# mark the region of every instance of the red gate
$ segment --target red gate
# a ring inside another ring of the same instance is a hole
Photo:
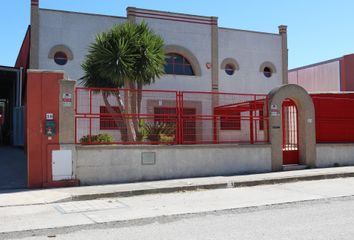
[[[283,165],[295,164],[299,164],[299,156],[298,121],[298,114],[297,110],[296,105],[291,99],[286,99],[282,105],[282,115],[283,137],[282,145],[283,149]]]

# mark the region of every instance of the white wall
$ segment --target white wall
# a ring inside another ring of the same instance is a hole
[[[147,18],[145,19],[137,17],[137,22],[144,20],[149,26],[152,29],[164,39],[166,45],[178,45],[188,49],[197,59],[201,68],[201,76],[164,75],[161,79],[156,81],[156,83],[145,88],[152,89],[186,90],[205,91],[211,91],[211,70],[205,67],[205,63],[211,62],[211,29],[210,25],[181,22],[165,20],[151,19]]]
[[[260,145],[218,145],[168,146],[161,145],[147,146],[76,146],[76,157],[74,166],[76,166],[76,178],[84,185],[141,181],[144,180],[152,180],[206,176],[229,175],[246,173],[267,172],[271,172],[271,149],[270,145]],[[156,155],[156,162],[152,165],[142,165],[142,152],[154,152]]]
[[[289,71],[288,76],[288,81],[293,84],[297,84],[305,88],[309,92],[321,92],[336,91],[340,91],[340,63],[338,59],[337,61],[329,62],[312,66],[296,69]]]
[[[354,144],[317,144],[316,146],[317,154],[316,167],[333,167],[335,163],[341,166],[354,166]]]
[[[81,65],[87,52],[89,45],[95,40],[95,36],[99,33],[110,29],[114,24],[118,24],[127,20],[124,18],[88,14],[84,14],[68,12],[47,10],[40,9],[39,14],[39,69],[58,70],[64,70],[68,78],[77,80],[83,76]],[[50,50],[54,45],[64,44],[69,47],[73,53],[74,59],[63,66],[57,65],[53,59],[49,59],[48,56]]]
[[[238,61],[240,68],[233,76],[229,76],[221,68],[219,74],[220,92],[259,93],[267,93],[272,89],[281,84],[281,37],[277,34],[271,34],[229,29],[219,28],[219,63],[230,57]],[[126,18],[58,11],[40,9],[39,14],[40,29],[39,34],[39,69],[64,70],[69,78],[78,79],[83,76],[81,66],[89,46],[94,40],[96,35],[111,28],[115,24],[119,24],[125,22]],[[210,25],[155,19],[137,17],[138,22],[143,20],[148,23],[151,28],[164,39],[166,45],[178,45],[188,49],[198,60],[201,70],[201,76],[165,75],[155,83],[144,88],[151,89],[161,89],[207,91],[211,91],[211,69],[206,69],[206,63],[212,62],[211,55],[211,29]],[[59,44],[67,45],[72,51],[75,58],[64,66],[57,65],[54,60],[47,57],[51,48]],[[259,70],[261,64],[266,61],[272,62],[276,67],[277,72],[270,78],[266,78]]]
[[[220,69],[219,76],[219,85],[220,92],[254,93],[267,93],[275,87],[280,86],[282,82],[282,65],[281,58],[282,54],[281,45],[281,36],[277,34],[260,33],[240,30],[219,28],[219,63],[221,64],[225,58],[234,58],[238,63],[240,69],[230,76],[226,74],[224,70]],[[274,64],[277,72],[267,79],[260,70],[260,65],[265,62],[270,62]]]

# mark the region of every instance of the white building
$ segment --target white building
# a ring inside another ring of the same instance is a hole
[[[270,33],[224,28],[218,26],[218,18],[157,11],[133,8],[127,8],[127,17],[111,16],[44,9],[39,8],[38,1],[32,0],[31,15],[31,27],[30,68],[35,69],[64,70],[69,79],[78,79],[84,75],[81,66],[90,44],[94,41],[97,34],[110,29],[113,25],[131,21],[136,22],[145,21],[157,34],[161,35],[165,42],[166,54],[173,54],[185,59],[184,65],[170,63],[169,72],[148,88],[155,89],[162,89],[252,93],[267,93],[275,87],[287,82],[287,39],[286,26],[279,26],[279,33]]]
[[[287,83],[288,72],[287,27],[280,25],[278,33],[267,33],[218,27],[218,17],[209,17],[141,9],[131,7],[127,8],[127,17],[112,16],[44,9],[39,8],[39,0],[31,0],[31,15],[30,40],[29,53],[29,68],[33,69],[58,70],[63,70],[68,79],[78,80],[84,75],[81,67],[91,43],[95,41],[96,34],[109,30],[114,24],[121,24],[127,21],[138,22],[145,21],[152,30],[164,39],[166,56],[165,74],[152,85],[143,87],[147,89],[160,90],[241,93],[250,93],[267,94],[274,88]],[[191,115],[212,115],[217,107],[240,102],[255,101],[254,97],[230,97],[225,95],[216,97],[185,94],[183,109]],[[253,134],[255,139],[265,139],[261,120],[250,120],[248,110],[237,117],[242,124],[234,122],[232,126],[228,126],[228,119],[216,126],[222,133],[221,140],[230,141],[234,138],[248,141]],[[176,98],[165,97],[161,95],[145,96],[142,102],[142,114],[170,113],[177,103]],[[185,129],[184,137],[188,139],[188,130],[193,141],[204,140],[209,141],[213,140],[213,120],[208,120],[196,120],[191,123],[186,124],[189,129]],[[102,107],[104,103],[101,96],[95,96],[91,113],[99,114],[105,111]],[[105,128],[97,118],[94,123],[95,133],[105,131],[112,132],[113,128],[109,127]],[[254,110],[255,116],[261,116],[263,112]],[[111,98],[112,105],[116,105],[115,99]],[[83,136],[87,134],[86,130],[79,133]],[[119,133],[115,131],[115,137],[119,139]],[[85,122],[80,128],[87,129]],[[21,49],[20,55],[27,52]]]

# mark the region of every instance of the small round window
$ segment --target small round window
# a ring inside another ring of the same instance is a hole
[[[235,66],[234,66],[231,64],[226,64],[225,69],[226,74],[231,75],[233,75],[235,71]]]
[[[263,69],[263,73],[265,77],[270,78],[272,75],[272,70],[268,67],[266,67]]]
[[[65,65],[67,63],[68,59],[67,55],[63,52],[59,51],[60,52],[56,52],[54,56],[54,60],[56,64],[61,65]]]

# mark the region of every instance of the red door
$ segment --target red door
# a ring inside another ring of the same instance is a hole
[[[282,105],[282,115],[283,137],[282,145],[283,149],[283,165],[295,164],[299,164],[298,130],[298,114],[296,106],[294,102],[290,99],[286,99]]]
[[[196,109],[194,108],[183,108],[183,112],[181,118],[182,116],[183,122],[182,120],[183,127],[180,131],[182,130],[183,142],[188,144],[192,143],[196,143],[196,117],[195,119]],[[175,125],[177,121],[178,117],[176,115],[176,108],[168,107],[155,107],[154,110],[154,114],[159,114],[163,116],[155,117],[155,122],[157,121]]]

